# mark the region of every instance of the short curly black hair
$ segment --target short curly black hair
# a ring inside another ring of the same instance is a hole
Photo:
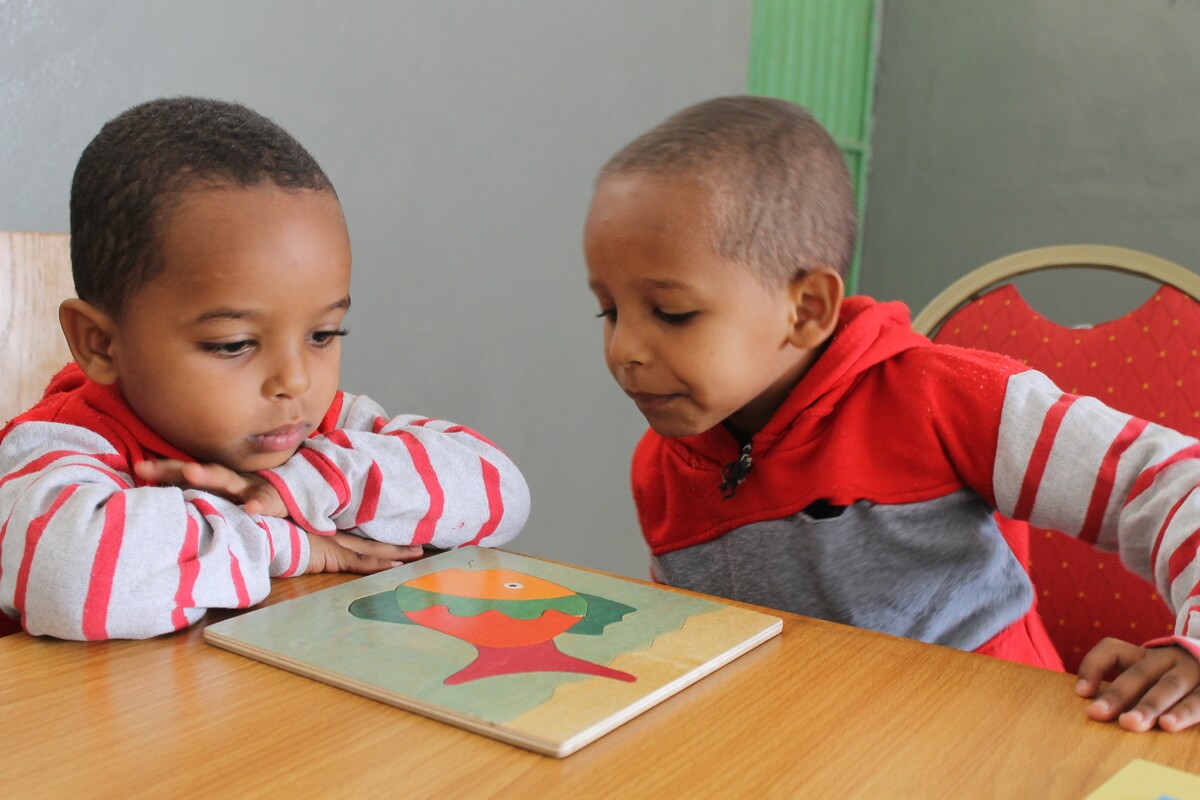
[[[625,146],[603,166],[596,183],[628,172],[691,177],[712,192],[714,252],[748,266],[767,287],[786,282],[821,266],[845,274],[853,256],[857,229],[856,203],[852,183],[843,157],[834,140],[806,108],[780,99],[742,95],[712,98],[683,109]]]
[[[70,200],[70,243],[73,275],[77,297],[109,313],[119,314],[126,300],[162,269],[160,225],[181,192],[205,186],[251,187],[268,181],[286,189],[309,189],[336,193],[324,171],[304,147],[275,122],[240,104],[194,97],[156,99],[133,107],[107,122],[82,152],[73,176]]]

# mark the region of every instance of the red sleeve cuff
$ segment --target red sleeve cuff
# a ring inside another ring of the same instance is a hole
[[[1200,661],[1200,641],[1186,637],[1176,636],[1156,638],[1144,643],[1142,647],[1157,647],[1173,645],[1178,646],[1182,648],[1199,661]]]

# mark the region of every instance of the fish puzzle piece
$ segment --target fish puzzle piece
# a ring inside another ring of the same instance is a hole
[[[636,608],[598,596],[581,593],[532,575],[508,569],[475,570],[454,568],[426,574],[402,583],[393,590],[353,600],[348,610],[356,617],[367,620],[422,626],[472,644],[478,654],[475,660],[443,681],[450,686],[499,675],[544,672],[575,672],[634,683],[636,676],[560,652],[553,639],[563,633],[598,635]]]

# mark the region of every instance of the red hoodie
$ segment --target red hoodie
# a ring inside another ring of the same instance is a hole
[[[837,329],[819,358],[749,445],[752,465],[730,498],[722,489],[723,469],[739,460],[740,444],[722,425],[699,435],[668,439],[648,430],[633,456],[633,492],[643,533],[655,557],[655,576],[674,585],[968,650],[979,649],[1033,663],[1048,663],[1022,643],[1015,654],[996,651],[996,641],[1012,635],[1039,648],[1045,635],[1031,613],[1033,597],[1027,576],[994,525],[992,511],[1069,533],[1123,553],[1133,570],[1158,577],[1158,588],[1180,615],[1174,640],[1200,656],[1200,553],[1200,444],[1178,433],[1113,411],[1095,400],[1065,394],[1039,373],[997,354],[936,345],[911,330],[905,306],[857,297],[845,299]]]
[[[910,329],[907,307],[900,303],[876,303],[865,297],[846,298],[837,328],[826,349],[764,428],[751,439],[753,468],[731,498],[725,500],[720,490],[722,467],[737,460],[741,446],[723,425],[697,435],[668,439],[648,430],[635,452],[633,469],[635,498],[644,535],[655,555],[710,540],[748,523],[791,515],[822,499],[840,507],[862,500],[903,504],[931,499],[963,487],[966,482],[958,470],[965,468],[990,501],[995,502],[982,479],[992,471],[1004,385],[1010,375],[1027,368],[1004,357],[980,351],[957,350],[955,362],[947,362],[941,354],[946,351]],[[968,443],[944,441],[958,429],[944,425],[941,417],[960,411],[965,381],[970,381],[981,394],[971,399],[971,415],[987,414],[971,427],[978,438]],[[886,433],[899,416],[936,442],[886,439]],[[947,445],[972,459],[947,460]]]
[[[9,422],[0,432],[0,443],[17,424],[34,421],[75,425],[98,433],[118,450],[120,464],[131,465],[143,460],[172,459],[193,463],[195,458],[171,445],[145,424],[130,408],[116,385],[100,385],[88,379],[79,366],[72,361],[53,377],[42,398],[35,406]],[[314,435],[326,433],[334,427],[342,405],[343,394],[339,391]],[[136,474],[133,478],[136,485],[146,485]]]

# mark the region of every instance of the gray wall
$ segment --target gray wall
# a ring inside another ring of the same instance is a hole
[[[628,461],[645,421],[615,386],[603,366],[596,309],[585,284],[580,238],[593,173],[618,146],[680,106],[711,96],[744,89],[752,0],[546,0],[338,2],[271,0],[205,2],[0,0],[0,230],[66,230],[69,181],[76,157],[104,121],[137,102],[163,95],[196,94],[240,101],[276,119],[307,145],[333,178],[346,210],[356,257],[343,379],[347,389],[372,395],[392,411],[436,415],[476,427],[507,450],[523,469],[533,491],[533,513],[518,550],[645,578],[645,557],[628,490]]]
[[[1119,245],[1147,251],[1200,270],[1200,0],[885,0],[869,193],[860,290],[878,297],[904,299],[916,312],[943,287],[972,268],[1014,251],[1053,244],[1088,243]],[[1035,305],[1064,324],[1118,315],[1145,299],[1151,290],[1126,278],[1081,281],[1077,275],[1064,281],[1032,280]]]
[[[528,552],[641,577],[646,567],[628,490],[628,458],[645,422],[612,384],[601,362],[599,325],[584,280],[579,238],[593,171],[623,142],[683,104],[744,88],[752,0],[570,0],[323,2],[0,0],[0,229],[66,230],[69,179],[77,154],[105,120],[137,101],[185,92],[242,101],[275,118],[307,145],[329,171],[345,204],[355,250],[354,303],[343,385],[378,398],[390,410],[438,415],[477,427],[505,447],[524,469],[533,491],[534,512],[518,546]],[[861,291],[921,307],[941,288],[973,267],[1018,249],[1070,242],[1108,243],[1144,249],[1196,269],[1200,264],[1200,157],[1200,0],[888,0],[885,5]],[[1120,282],[1091,280],[1040,287],[1037,304],[1070,324],[1083,306],[1123,310],[1142,296]]]

